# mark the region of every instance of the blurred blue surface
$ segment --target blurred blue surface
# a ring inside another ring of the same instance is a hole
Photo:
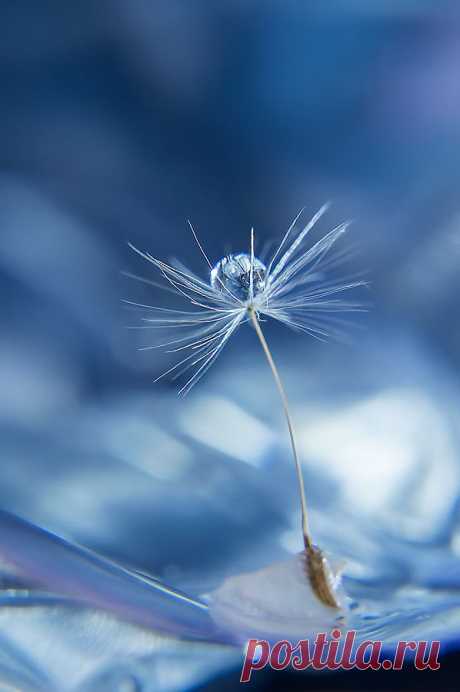
[[[327,230],[346,218],[355,219],[350,237],[358,251],[350,266],[369,275],[373,307],[351,345],[319,344],[269,324],[266,331],[294,402],[318,537],[334,550],[340,544],[350,561],[350,579],[362,579],[374,596],[382,555],[397,535],[405,547],[390,565],[397,583],[415,583],[421,588],[458,588],[460,452],[459,406],[460,327],[457,307],[460,287],[460,92],[458,88],[460,8],[457,2],[336,0],[326,3],[125,1],[67,3],[21,0],[0,7],[0,280],[2,315],[0,346],[0,505],[59,534],[196,595],[213,589],[225,575],[264,564],[300,548],[293,469],[283,463],[286,437],[275,393],[252,330],[243,328],[202,383],[184,401],[175,398],[177,383],[151,381],[172,362],[163,351],[138,352],[147,335],[127,329],[136,316],[120,305],[120,297],[167,305],[170,295],[121,276],[121,269],[156,279],[127,246],[127,240],[166,260],[175,255],[206,277],[206,269],[184,221],[191,218],[213,262],[229,251],[247,251],[250,226],[254,226],[260,245],[277,239],[303,205],[310,216],[329,198],[334,203],[321,228]],[[229,664],[225,658],[199,665],[182,650],[185,674],[167,679],[169,652],[156,658],[157,689],[187,689]],[[114,651],[85,665],[75,685],[97,677],[110,689]],[[10,645],[32,660],[33,640],[21,640],[8,621],[2,628],[2,658]],[[376,531],[362,564],[363,537],[358,528],[370,524]],[[460,630],[454,619],[439,626],[452,646]],[[29,689],[47,689],[46,672],[35,677],[31,663]],[[353,529],[346,541],[333,528],[346,517]],[[148,648],[132,649],[141,667]],[[107,637],[115,639],[116,621],[109,621]]]

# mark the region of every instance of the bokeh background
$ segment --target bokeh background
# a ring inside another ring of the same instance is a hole
[[[0,281],[2,316],[0,348],[1,506],[101,552],[201,593],[234,565],[256,562],[263,542],[249,542],[246,529],[265,515],[282,537],[281,546],[294,549],[293,528],[276,507],[266,485],[257,491],[254,459],[273,443],[266,430],[273,419],[285,433],[254,335],[245,328],[229,347],[200,391],[212,390],[212,402],[194,391],[183,403],[175,399],[176,383],[151,381],[172,361],[161,351],[138,352],[152,335],[128,329],[139,317],[121,304],[120,298],[167,304],[171,297],[123,275],[122,270],[157,279],[127,247],[127,240],[165,260],[175,255],[205,276],[206,270],[185,222],[190,218],[214,261],[230,250],[246,250],[250,227],[254,225],[260,245],[279,237],[302,206],[308,218],[327,200],[333,201],[322,230],[350,217],[355,221],[349,238],[358,251],[350,264],[370,277],[372,308],[349,346],[315,343],[268,324],[268,334],[301,410],[326,418],[313,435],[314,474],[324,460],[336,458],[335,478],[346,484],[348,495],[381,510],[387,524],[403,525],[412,540],[441,535],[460,550],[456,523],[460,469],[458,457],[460,334],[458,299],[460,288],[460,8],[456,0],[200,1],[99,0],[64,3],[51,0],[3,0],[0,10]],[[240,496],[236,485],[222,503],[214,494],[229,488],[234,474],[227,460],[216,465],[213,454],[237,458],[242,479],[251,486],[251,503],[230,516]],[[300,678],[281,673],[259,676],[259,689],[304,689]],[[189,681],[209,689],[234,689],[236,677],[218,670]],[[405,499],[411,484],[426,472],[428,480],[416,506]],[[212,442],[205,420],[222,403],[218,442]],[[325,689],[356,687],[353,676],[312,682]],[[448,686],[457,661],[452,653],[435,687]],[[422,677],[406,671],[401,685],[423,685]],[[334,455],[334,444],[349,451],[343,467]],[[239,424],[255,445],[240,443]],[[205,461],[188,466],[190,455],[205,455]],[[401,482],[394,506],[390,501],[396,481]],[[252,414],[265,428],[250,427]],[[382,461],[369,473],[369,458]],[[368,487],[379,485],[380,492],[372,498]],[[372,686],[388,683],[373,675]],[[179,488],[189,467],[188,486]],[[242,398],[245,414],[235,408]]]

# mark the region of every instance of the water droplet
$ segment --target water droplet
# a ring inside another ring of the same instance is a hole
[[[214,289],[224,293],[228,291],[235,297],[244,301],[249,299],[251,275],[251,259],[249,255],[245,253],[241,253],[236,255],[229,255],[220,260],[211,271],[211,285]],[[253,279],[253,295],[256,296],[265,289],[266,267],[258,258],[254,258]]]

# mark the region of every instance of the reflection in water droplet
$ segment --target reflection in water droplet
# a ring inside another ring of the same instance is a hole
[[[245,253],[241,253],[236,255],[229,255],[220,260],[211,271],[210,285],[216,290],[223,292],[227,291],[234,297],[244,301],[249,298],[251,277],[251,259],[249,255]],[[265,288],[266,268],[264,264],[258,259],[254,257],[253,282],[253,295],[255,296],[262,292]]]

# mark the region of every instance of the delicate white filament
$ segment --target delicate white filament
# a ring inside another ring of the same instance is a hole
[[[267,267],[255,255],[254,232],[252,228],[249,254],[228,255],[213,266],[190,222],[190,230],[211,274],[208,283],[176,260],[171,265],[131,245],[132,249],[156,268],[165,281],[163,285],[142,277],[136,278],[174,293],[187,300],[192,308],[188,310],[176,310],[126,301],[133,308],[147,311],[150,315],[141,320],[147,324],[135,328],[147,330],[162,330],[179,329],[184,333],[180,338],[163,340],[152,346],[144,346],[144,350],[173,346],[172,352],[190,351],[184,358],[161,374],[157,380],[171,373],[194,371],[180,391],[185,394],[198,381],[215,361],[233,333],[248,317],[248,309],[253,309],[256,315],[264,315],[322,341],[332,336],[341,339],[343,335],[341,313],[363,310],[362,303],[344,298],[344,294],[364,284],[361,280],[341,280],[336,277],[327,278],[327,271],[335,270],[346,257],[346,251],[332,252],[338,240],[346,231],[348,224],[341,224],[305,249],[305,239],[329,206],[324,204],[299,234],[294,230],[301,213],[292,222]]]

